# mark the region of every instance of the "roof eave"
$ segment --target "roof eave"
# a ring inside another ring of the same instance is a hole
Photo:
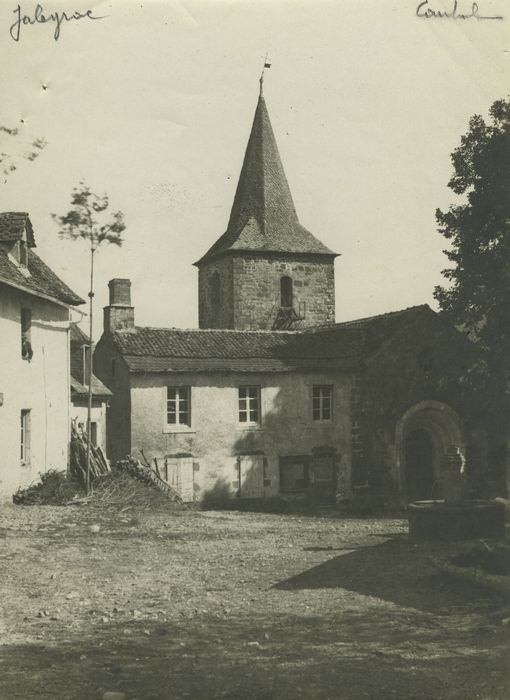
[[[227,248],[211,254],[206,254],[192,265],[199,268],[204,264],[213,260],[230,255],[230,256],[239,255],[252,255],[256,257],[273,256],[282,256],[295,257],[300,259],[311,258],[329,259],[333,260],[343,254],[331,252],[297,252],[274,250],[267,250],[243,248]]]
[[[1,276],[0,277],[0,283],[1,283],[19,290],[36,297],[44,299],[70,310],[75,310],[82,312],[75,307],[86,303],[81,299],[75,303],[67,303],[52,296],[32,289],[16,283]]]

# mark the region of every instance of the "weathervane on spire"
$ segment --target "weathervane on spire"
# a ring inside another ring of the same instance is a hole
[[[264,73],[266,68],[270,68],[271,67],[271,63],[269,59],[268,60],[268,55],[266,52],[266,55],[264,59],[264,64],[259,81],[260,83],[260,95],[261,97],[263,93],[263,89]]]

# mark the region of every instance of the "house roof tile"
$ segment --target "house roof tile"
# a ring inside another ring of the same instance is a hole
[[[370,318],[300,331],[248,331],[201,329],[188,330],[141,327],[116,332],[112,335],[113,343],[122,356],[131,372],[216,372],[225,371],[248,372],[271,372],[327,370],[351,370],[367,359],[380,348],[382,344],[411,321],[425,314],[438,317],[426,304]]]
[[[208,330],[196,329],[189,330],[136,327],[129,330],[115,332],[113,336],[116,347],[125,356],[148,358],[161,358],[205,360],[228,360],[232,359],[245,360],[312,360],[323,359],[327,360],[354,357],[358,354],[359,333],[357,329],[345,331],[342,345],[312,334],[288,331],[273,332],[269,331]]]
[[[27,242],[30,247],[35,247],[35,242],[33,228],[28,214],[24,212],[0,212],[0,241],[7,242],[20,240],[26,230]]]
[[[232,372],[239,373],[282,373],[297,371],[305,372],[314,371],[333,371],[354,369],[358,363],[357,358],[351,357],[337,360],[329,359],[323,359],[295,358],[291,359],[265,358],[178,358],[146,357],[125,355],[124,359],[130,372],[135,373],[224,373]]]
[[[92,381],[92,395],[96,397],[104,397],[111,396],[112,392],[93,374]],[[88,386],[83,384],[73,376],[71,376],[71,395],[88,396]]]
[[[69,305],[78,305],[83,304],[84,300],[74,293],[37,255],[32,249],[28,251],[28,275],[24,274],[21,270],[9,257],[6,251],[0,248],[0,282],[20,288],[30,293],[44,296]]]

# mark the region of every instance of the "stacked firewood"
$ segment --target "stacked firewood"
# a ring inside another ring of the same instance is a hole
[[[169,484],[161,478],[156,457],[154,459],[155,467],[154,469],[144,455],[143,450],[139,450],[143,461],[136,460],[131,454],[125,460],[117,461],[116,468],[129,474],[135,478],[151,485],[163,492],[167,494],[170,499],[176,503],[183,504],[180,494]]]
[[[70,465],[70,471],[84,486],[86,483],[87,459],[87,435],[72,425],[71,434]],[[90,459],[89,463],[90,469],[90,480],[103,476],[110,472],[110,465],[101,447],[90,444]]]

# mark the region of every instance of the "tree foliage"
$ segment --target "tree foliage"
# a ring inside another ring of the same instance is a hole
[[[122,234],[125,229],[124,216],[121,211],[109,212],[109,199],[107,195],[99,196],[92,191],[83,181],[73,191],[71,197],[71,209],[64,215],[51,214],[53,219],[59,227],[59,234],[61,238],[75,239],[84,239],[88,241],[93,251],[103,243],[108,243],[120,246],[122,242]]]
[[[10,128],[0,124],[0,166],[5,182],[10,175],[17,169],[17,161],[19,157],[32,161],[36,159],[46,145],[45,138],[37,138],[27,144],[22,141],[17,140],[21,133],[21,127]]]
[[[486,353],[492,372],[500,376],[510,371],[510,99],[495,101],[489,110],[490,118],[488,124],[480,115],[470,118],[468,130],[451,156],[454,172],[448,184],[455,194],[463,197],[462,203],[451,205],[447,212],[437,209],[436,216],[439,231],[450,243],[450,248],[444,252],[453,265],[442,272],[450,285],[436,287],[434,295],[446,316],[469,333]]]

